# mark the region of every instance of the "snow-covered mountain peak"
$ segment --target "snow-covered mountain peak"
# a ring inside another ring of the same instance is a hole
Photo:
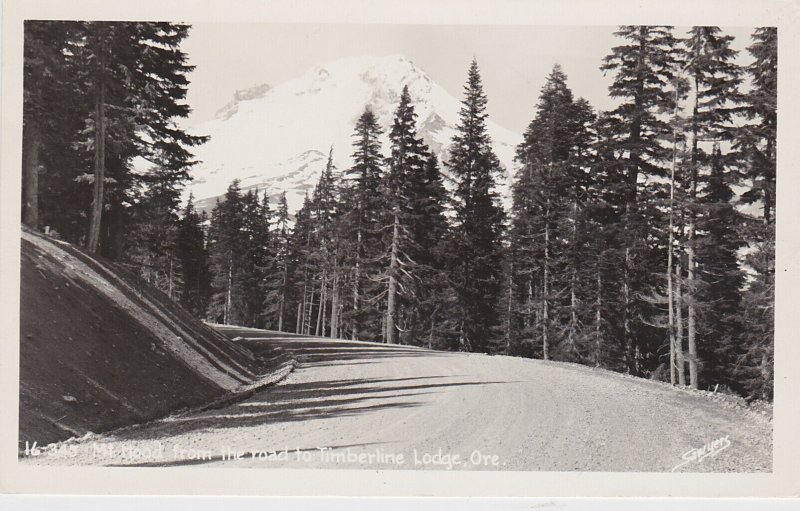
[[[200,207],[213,207],[215,197],[222,195],[232,179],[240,179],[242,188],[269,189],[275,196],[285,189],[292,209],[299,207],[306,192],[314,186],[325,163],[329,148],[333,147],[334,162],[340,171],[351,166],[352,138],[355,122],[366,108],[370,108],[384,130],[384,153],[388,150],[388,132],[403,87],[407,85],[418,116],[418,129],[425,142],[444,160],[457,123],[460,102],[441,87],[424,71],[403,55],[348,57],[313,67],[300,76],[273,87],[262,85],[239,91],[215,119],[197,127],[194,131],[212,138],[196,151],[201,163],[193,170],[194,179],[186,193],[193,191]],[[514,149],[522,137],[490,121],[487,125],[499,158],[509,171],[513,161]]]
[[[233,116],[238,110],[239,103],[243,101],[255,100],[261,98],[270,90],[271,86],[268,84],[258,84],[246,89],[236,91],[231,101],[221,108],[215,113],[215,119],[219,119],[226,120]]]

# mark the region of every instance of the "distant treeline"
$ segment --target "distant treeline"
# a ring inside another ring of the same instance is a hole
[[[772,398],[773,370],[777,30],[759,27],[752,35],[750,67],[738,67],[731,37],[714,27],[693,27],[683,38],[662,26],[623,26],[615,33],[621,40],[600,66],[615,77],[609,91],[619,106],[602,113],[571,93],[565,75],[557,65],[548,77],[517,154],[512,209],[505,212],[495,188],[502,170],[486,131],[486,101],[476,61],[470,65],[458,126],[445,162],[440,163],[417,134],[415,107],[404,88],[389,134],[390,146],[384,154],[376,118],[367,108],[356,123],[351,168],[335,169],[331,156],[313,192],[292,219],[284,195],[275,210],[264,197],[233,183],[208,218],[190,203],[179,213],[178,194],[191,161],[187,147],[202,141],[165,126],[188,112],[177,103],[185,93],[187,67],[177,46],[187,27],[161,24],[134,32],[143,50],[117,48],[78,58],[92,44],[92,23],[66,35],[81,42],[74,48],[30,22],[26,27],[25,137],[26,153],[23,170],[29,184],[32,158],[40,181],[37,221],[31,224],[31,186],[23,187],[23,217],[29,225],[53,227],[61,236],[133,266],[198,316],[218,322],[310,334],[577,362],[700,388],[728,389],[751,398]],[[86,65],[84,87],[38,79],[59,72],[64,65]],[[105,165],[105,188],[99,192],[103,208],[92,207],[92,177]],[[129,171],[135,155],[161,162],[145,175]],[[67,106],[49,107],[50,87],[69,100]],[[101,227],[96,246],[91,243],[96,210]],[[172,92],[167,98],[151,96],[156,85]],[[134,81],[141,60],[154,65]],[[105,164],[97,146],[105,137]],[[119,68],[115,62],[129,58],[132,64]],[[98,137],[104,115],[108,129]],[[118,74],[96,69],[126,69]]]

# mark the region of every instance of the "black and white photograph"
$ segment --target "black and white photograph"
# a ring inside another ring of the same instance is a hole
[[[3,207],[20,231],[14,290],[18,329],[6,328],[19,374],[11,395],[16,412],[16,466],[25,471],[62,467],[191,476],[208,468],[242,469],[256,479],[275,473],[344,474],[356,485],[360,474],[422,473],[435,478],[457,473],[500,474],[588,473],[659,474],[698,484],[703,474],[774,474],[775,419],[795,398],[776,390],[776,273],[777,225],[789,222],[777,197],[792,164],[778,158],[779,43],[786,34],[776,23],[699,24],[449,24],[437,22],[326,23],[201,18],[172,11],[165,18],[30,17],[20,21],[21,93],[15,163],[1,172],[14,175],[19,208]]]

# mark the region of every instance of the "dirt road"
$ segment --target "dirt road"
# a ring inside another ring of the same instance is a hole
[[[697,393],[679,390],[657,383],[574,365],[504,357],[434,352],[410,347],[291,337],[276,338],[271,333],[242,329],[225,329],[226,333],[259,342],[275,343],[293,352],[299,366],[281,384],[259,391],[248,399],[222,408],[185,414],[148,424],[58,445],[50,451],[23,459],[26,463],[159,466],[211,466],[466,470],[640,471],[770,471],[772,426],[767,418]]]

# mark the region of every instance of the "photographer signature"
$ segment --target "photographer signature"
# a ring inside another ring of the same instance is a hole
[[[713,457],[729,447],[730,447],[731,443],[728,435],[725,436],[707,443],[699,448],[693,448],[683,454],[681,457],[684,461],[672,468],[671,472],[675,471],[679,468],[691,462],[699,463],[707,457]]]

